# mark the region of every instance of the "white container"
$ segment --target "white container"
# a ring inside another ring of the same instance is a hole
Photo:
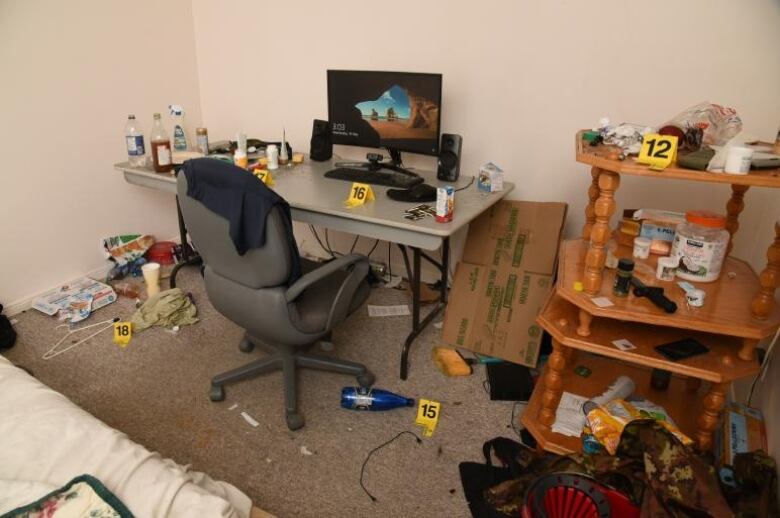
[[[670,281],[674,280],[678,261],[677,257],[662,257],[658,259],[657,265],[656,278],[665,281]]]
[[[678,225],[670,256],[676,259],[677,265],[676,276],[683,279],[699,282],[710,282],[718,280],[725,257],[730,236],[725,227],[726,220],[724,216],[706,211],[688,211],[686,215],[686,222]]]
[[[159,293],[160,289],[159,283],[160,277],[160,263],[151,262],[142,265],[141,268],[146,285],[147,293],[147,297],[151,297]]]
[[[269,170],[274,170],[278,169],[279,165],[279,152],[277,146],[272,144],[266,148],[267,168]]]
[[[647,259],[650,254],[650,250],[652,242],[651,239],[644,237],[635,237],[633,245],[633,256],[640,259]]]
[[[128,116],[128,120],[125,126],[125,135],[128,158],[131,166],[140,167],[145,164],[145,150],[143,133],[136,121],[135,116],[132,114]]]
[[[752,158],[754,153],[753,149],[739,146],[733,146],[728,149],[724,167],[724,172],[732,174],[738,174],[743,175],[748,174],[751,166]]]
[[[704,291],[700,289],[693,289],[686,292],[686,300],[689,306],[694,307],[701,307],[704,305],[705,295],[706,295]]]

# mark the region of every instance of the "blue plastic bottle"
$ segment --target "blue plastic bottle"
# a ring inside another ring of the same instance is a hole
[[[341,395],[341,406],[347,409],[377,411],[388,410],[400,407],[409,407],[414,406],[414,399],[404,397],[389,391],[374,388],[348,387],[343,387]]]

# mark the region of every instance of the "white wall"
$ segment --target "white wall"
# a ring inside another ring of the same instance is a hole
[[[0,156],[2,160],[0,179],[0,302],[8,305],[102,266],[100,238],[121,233],[141,232],[167,238],[177,234],[175,206],[172,196],[128,185],[111,165],[127,158],[122,132],[128,113],[134,113],[148,133],[154,111],[164,112],[169,103],[181,103],[188,111],[188,121],[200,122],[200,110],[191,7],[189,0],[164,1],[138,0],[131,2],[1,0],[0,7]]]

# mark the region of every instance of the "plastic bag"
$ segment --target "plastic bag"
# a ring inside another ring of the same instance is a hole
[[[735,109],[708,102],[702,102],[683,111],[661,126],[675,126],[685,133],[689,130],[697,128],[702,130],[702,145],[723,145],[742,130],[742,122]]]

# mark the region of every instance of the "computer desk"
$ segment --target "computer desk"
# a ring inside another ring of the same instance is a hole
[[[415,202],[396,202],[385,195],[388,187],[371,185],[376,199],[352,210],[343,204],[348,195],[351,184],[345,181],[325,178],[323,173],[335,167],[333,161],[320,162],[310,161],[307,156],[304,164],[291,167],[281,167],[272,173],[275,183],[272,188],[289,203],[293,220],[334,230],[396,243],[401,250],[412,291],[412,328],[402,348],[400,367],[400,379],[407,379],[409,365],[408,358],[410,347],[415,339],[446,305],[451,236],[513,190],[515,184],[505,181],[503,191],[490,194],[479,192],[475,182],[470,187],[455,193],[455,208],[453,221],[439,224],[431,216],[415,221],[404,219],[404,210],[419,204]],[[176,180],[173,174],[155,172],[148,168],[131,167],[128,162],[116,163],[114,168],[123,173],[125,180],[132,184],[176,194]],[[425,259],[439,270],[441,277],[440,301],[424,318],[420,318],[421,259]],[[437,181],[435,172],[410,168],[434,186],[442,186],[448,183]],[[472,180],[472,176],[461,176],[454,185],[456,189],[466,186]],[[187,243],[186,230],[179,210],[179,221],[182,244]],[[441,260],[437,261],[426,252],[441,250]],[[187,262],[198,260],[187,253]],[[170,281],[175,285],[175,270]],[[412,257],[410,263],[408,249]]]

